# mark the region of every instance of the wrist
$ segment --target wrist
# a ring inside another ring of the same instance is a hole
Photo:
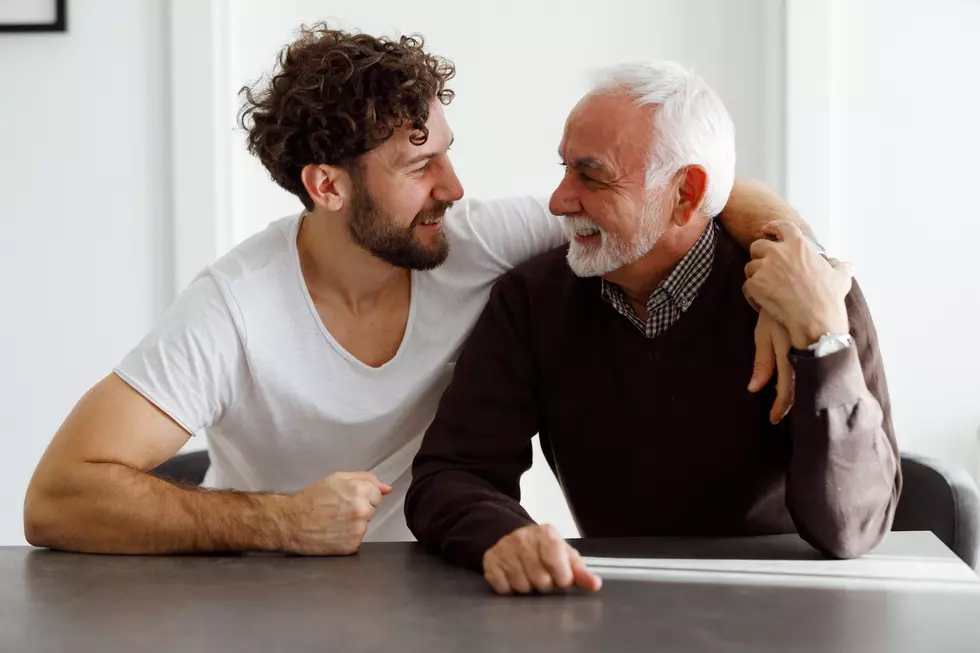
[[[251,518],[247,522],[251,527],[250,542],[246,549],[262,551],[288,551],[294,549],[294,538],[292,534],[296,531],[293,527],[294,497],[290,495],[274,494],[255,494],[250,497],[253,501]]]
[[[833,315],[816,317],[795,327],[788,330],[793,348],[800,350],[806,349],[814,344],[824,335],[828,333],[844,334],[849,332],[849,325],[845,313]]]

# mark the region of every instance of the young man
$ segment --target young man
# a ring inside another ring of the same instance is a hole
[[[320,27],[307,30],[281,54],[278,67],[263,91],[247,90],[243,117],[249,147],[278,183],[302,200],[304,212],[273,223],[204,271],[184,292],[154,331],[80,401],[52,441],[34,475],[25,503],[25,533],[32,544],[89,552],[138,553],[227,550],[278,550],[309,554],[345,554],[355,551],[363,539],[408,539],[402,505],[410,480],[410,464],[450,377],[457,353],[485,304],[492,283],[508,269],[567,240],[544,204],[530,199],[485,203],[460,201],[464,193],[447,154],[453,138],[442,109],[454,96],[445,86],[455,71],[450,63],[424,52],[421,41],[408,38],[392,41]],[[203,490],[173,485],[149,474],[197,432],[206,433],[212,463]],[[728,225],[747,246],[767,221],[792,212],[766,194],[749,188],[725,215]]]
[[[673,63],[613,69],[570,113],[560,148],[568,171],[551,198],[552,212],[563,215],[573,241],[518,268],[499,281],[459,360],[457,370],[417,456],[406,506],[409,525],[421,542],[455,562],[481,570],[498,593],[546,591],[574,584],[595,591],[600,581],[584,567],[578,553],[549,527],[536,525],[519,504],[519,478],[530,465],[530,441],[536,432],[584,536],[725,536],[796,532],[820,551],[839,558],[861,555],[879,542],[890,527],[902,483],[884,373],[868,308],[849,276],[829,267],[790,223],[776,223],[769,232],[781,242],[760,241],[752,245],[753,262],[714,221],[733,187],[735,146],[733,125],[722,103],[702,80]],[[756,316],[745,297],[777,319],[792,339],[797,406],[783,424],[770,424],[767,396],[748,394],[741,380],[752,367],[751,347]]]

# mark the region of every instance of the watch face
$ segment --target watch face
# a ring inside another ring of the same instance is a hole
[[[839,351],[848,347],[854,341],[849,334],[824,334],[816,344],[813,349],[815,357],[823,357]]]

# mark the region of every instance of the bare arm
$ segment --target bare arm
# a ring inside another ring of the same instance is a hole
[[[35,471],[27,493],[24,516],[26,537],[32,545],[86,552],[156,554],[179,552],[284,548],[285,515],[279,510],[285,502],[281,496],[208,491],[176,486],[147,472],[176,453],[190,435],[117,376],[109,375],[83,397],[53,439]]]
[[[190,435],[116,375],[108,376],[83,397],[54,438],[37,467],[27,493],[24,513],[26,538],[32,545],[84,552],[126,554],[164,554],[184,552],[278,550],[314,555],[349,554],[358,549],[374,510],[391,488],[367,472],[340,472],[329,475],[296,494],[285,495],[203,490],[175,485],[148,472],[178,451]]]
[[[754,241],[764,237],[762,229],[766,224],[778,220],[788,220],[796,225],[808,238],[816,239],[809,225],[803,221],[793,208],[764,183],[754,180],[736,179],[729,199],[720,216],[721,223],[728,233],[732,235],[742,248],[748,250]]]

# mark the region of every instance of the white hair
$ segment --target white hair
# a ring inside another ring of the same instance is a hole
[[[591,94],[624,92],[633,97],[638,105],[657,105],[653,120],[654,138],[646,183],[647,191],[659,189],[679,170],[690,165],[699,165],[707,173],[707,187],[700,211],[706,218],[719,215],[727,202],[734,182],[735,168],[735,136],[733,123],[722,101],[700,76],[671,61],[662,62],[625,64],[603,70],[598,75]]]

